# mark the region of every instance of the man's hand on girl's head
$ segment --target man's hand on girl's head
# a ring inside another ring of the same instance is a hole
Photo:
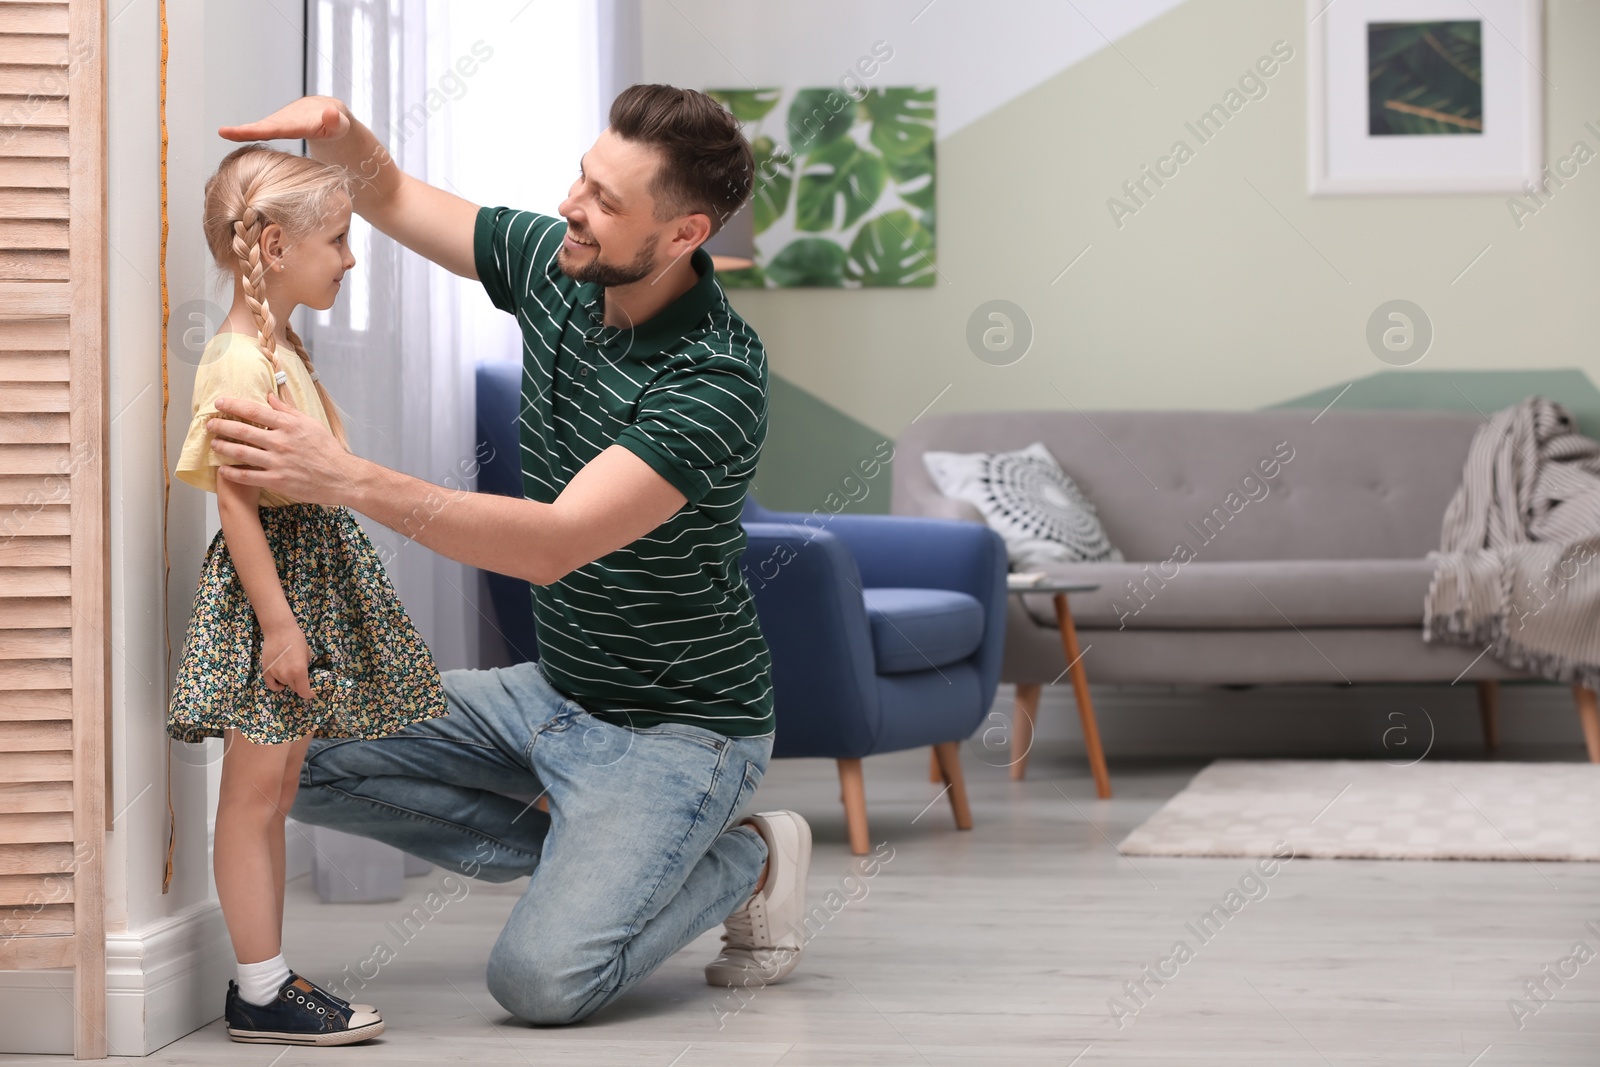
[[[213,436],[212,449],[229,462],[218,469],[218,476],[240,484],[256,486],[304,503],[339,505],[347,503],[359,460],[347,451],[320,421],[299,411],[290,403],[272,394],[266,403],[219,396],[216,403],[220,417],[209,419],[206,428]]]
[[[319,140],[340,137],[350,129],[350,121],[340,101],[333,97],[307,96],[294,101],[263,119],[237,126],[219,127],[218,134],[226,139],[247,142],[261,140],[294,139]]]

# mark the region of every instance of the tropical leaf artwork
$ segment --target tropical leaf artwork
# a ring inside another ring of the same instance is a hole
[[[757,172],[751,206],[755,240],[755,265],[749,269],[722,273],[718,277],[728,288],[834,287],[927,287],[935,284],[935,90],[930,87],[885,87],[854,97],[836,88],[707,90],[740,121],[753,149]]]
[[[1369,132],[1372,136],[1457,134],[1481,135],[1484,129],[1481,21],[1477,20],[1414,22],[1374,22],[1368,24]]]

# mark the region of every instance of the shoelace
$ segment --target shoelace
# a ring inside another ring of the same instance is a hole
[[[754,922],[751,908],[746,907],[728,917],[725,921],[725,929],[722,939],[724,944],[733,947],[754,948]]]
[[[305,980],[319,993],[324,997],[347,1009],[351,1007],[351,1002],[342,998],[308,979]]]
[[[349,1004],[325,990],[308,979],[304,979],[311,988],[309,993],[302,994],[307,1001],[322,1001],[325,1008],[330,1014],[337,1014],[349,1012],[351,1008]],[[296,973],[295,978],[304,978]]]

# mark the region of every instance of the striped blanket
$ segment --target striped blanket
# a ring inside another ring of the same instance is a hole
[[[1482,645],[1506,665],[1558,681],[1600,689],[1600,537],[1600,443],[1580,435],[1565,408],[1540,396],[1496,412],[1473,438],[1460,485],[1444,516],[1440,551],[1428,554],[1436,564],[1426,601],[1423,639]]]

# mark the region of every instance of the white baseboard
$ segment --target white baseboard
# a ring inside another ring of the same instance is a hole
[[[234,973],[233,953],[219,905],[212,899],[163,918],[136,933],[114,933],[107,935],[107,1043],[111,1056],[145,1056],[221,1017],[227,981]],[[0,972],[0,1053],[73,1054],[72,974],[70,970]]]
[[[215,900],[207,900],[160,921],[137,934],[118,934],[107,937],[108,1041],[123,1055],[147,1055],[222,1016],[227,982],[235,973],[235,960],[220,906]]]

